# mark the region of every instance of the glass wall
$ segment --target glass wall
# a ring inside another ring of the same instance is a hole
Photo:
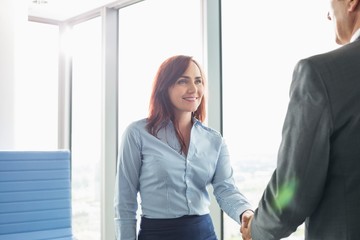
[[[222,49],[223,87],[223,132],[228,144],[238,186],[243,193],[247,196],[254,206],[257,206],[264,189],[275,167],[278,148],[280,144],[282,126],[287,109],[289,88],[291,81],[293,67],[299,59],[335,48],[332,25],[327,19],[327,2],[315,2],[311,0],[285,1],[269,1],[265,0],[251,1],[226,0],[222,2]],[[224,240],[242,239],[239,230],[239,226],[224,214]],[[299,239],[304,239],[303,226],[300,226],[298,230],[288,238],[292,240]]]
[[[119,129],[120,135],[123,130],[130,122],[147,116],[148,104],[151,91],[151,85],[157,69],[164,60],[172,55],[181,54],[191,55],[200,62],[203,62],[202,55],[202,28],[201,1],[187,0],[158,0],[154,1],[144,1],[122,9],[120,9],[119,16]],[[159,9],[166,9],[166,11],[159,11]]]
[[[72,38],[71,46],[73,63],[72,86],[72,95],[71,140],[72,162],[72,199],[73,221],[73,232],[76,239],[99,240],[101,231],[100,205],[101,193],[100,185],[101,167],[101,91],[102,87],[101,76],[101,66],[102,56],[101,49],[102,45],[101,38],[101,18],[98,17],[91,20],[75,25],[72,32]]]
[[[326,19],[327,10],[326,6],[327,2],[314,4],[312,0],[271,2],[263,0],[255,2],[232,0],[222,1],[222,44],[223,134],[229,146],[238,186],[256,206],[275,166],[277,152],[281,139],[281,130],[287,107],[289,89],[293,67],[300,58],[335,48],[332,26]],[[147,0],[119,9],[119,61],[118,65],[119,87],[118,112],[119,126],[118,131],[119,137],[130,122],[146,117],[153,78],[161,62],[175,54],[190,54],[202,64],[206,62],[203,58],[203,31],[202,0]],[[75,239],[101,240],[100,194],[101,184],[100,174],[101,144],[101,91],[102,39],[101,18],[98,17],[73,26],[72,49],[73,53],[71,141],[72,153],[73,221]],[[58,58],[59,30],[58,26],[29,22],[28,57],[21,80],[16,83],[17,93],[16,104],[23,107],[16,114],[16,148],[57,148],[58,111]],[[224,240],[241,239],[238,225],[224,214]],[[288,239],[303,239],[303,226]]]
[[[104,111],[103,93],[104,81],[101,68],[104,57],[103,46],[104,33],[102,29],[103,24],[100,17],[90,18],[85,14],[76,17],[76,23],[71,21],[60,23],[62,29],[72,29],[60,33],[66,35],[66,43],[62,44],[64,53],[60,57],[61,74],[58,73],[59,57],[59,41],[63,36],[59,35],[59,27],[55,25],[36,23],[34,28],[44,28],[39,31],[32,31],[32,35],[35,39],[33,45],[29,47],[29,51],[35,50],[29,55],[33,57],[29,62],[33,63],[35,76],[33,82],[19,83],[23,90],[23,95],[33,99],[28,104],[38,97],[42,99],[34,103],[34,109],[28,107],[20,115],[23,119],[24,128],[36,127],[37,131],[42,127],[44,131],[38,134],[40,140],[36,142],[37,146],[57,148],[58,144],[57,132],[58,128],[57,116],[58,110],[58,83],[59,78],[63,87],[71,86],[70,90],[64,90],[66,99],[60,104],[71,109],[70,130],[65,122],[60,128],[61,131],[69,132],[71,138],[61,145],[72,147],[72,195],[73,225],[74,239],[81,239],[98,240],[104,238],[104,217],[101,213],[102,188],[105,184],[101,174],[102,167],[108,163],[101,162],[103,143],[101,139],[103,135],[102,122]],[[152,81],[158,67],[167,58],[176,54],[185,54],[193,56],[201,63],[203,62],[201,0],[154,0],[141,2],[119,9],[119,62],[118,66],[119,84],[119,135],[130,122],[146,116]],[[29,116],[33,113],[38,113],[35,108],[45,110],[35,117],[37,121],[44,116],[48,117],[33,125]],[[22,128],[16,127],[24,144],[34,144],[30,139],[33,133],[26,139],[21,137],[28,133],[22,132]],[[44,81],[35,92],[38,77],[47,73],[52,73],[42,78]],[[50,40],[45,34],[52,26],[55,30]],[[23,104],[28,100],[24,97],[19,104]],[[66,116],[59,116],[66,122]],[[109,213],[106,218],[114,218]],[[48,48],[42,44],[51,44]],[[50,137],[41,134],[52,134]],[[46,56],[52,54],[53,59]],[[35,129],[27,129],[35,133]],[[98,16],[103,13],[100,9]],[[113,185],[113,181],[107,185]]]
[[[202,33],[202,28],[201,1],[187,0],[157,0],[153,1],[144,1],[119,10],[119,123],[119,136],[121,136],[124,129],[130,122],[147,117],[149,100],[151,92],[151,85],[156,73],[157,69],[164,60],[172,55],[183,54],[192,56],[201,63],[203,62]]]

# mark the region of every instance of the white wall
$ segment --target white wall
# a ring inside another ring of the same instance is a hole
[[[15,104],[16,100],[15,89],[15,79],[20,75],[21,71],[20,67],[21,63],[22,48],[24,41],[24,37],[25,25],[27,21],[27,2],[22,0],[1,0],[0,3],[0,77],[0,149],[10,149],[14,147],[14,140]]]

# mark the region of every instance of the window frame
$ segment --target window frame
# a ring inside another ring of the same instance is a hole
[[[29,16],[27,20],[35,22],[56,25],[59,27],[59,44],[60,44],[58,77],[59,81],[58,97],[59,101],[58,106],[58,149],[71,149],[71,101],[72,97],[71,93],[72,79],[72,60],[70,54],[60,49],[65,49],[68,39],[66,39],[67,32],[71,30],[75,25],[89,20],[96,17],[102,17],[102,34],[103,42],[102,46],[103,86],[103,106],[104,111],[102,127],[102,148],[101,209],[101,239],[115,239],[114,223],[113,194],[113,186],[115,179],[116,160],[118,140],[117,132],[117,101],[118,97],[117,84],[118,60],[116,55],[107,53],[118,50],[118,10],[122,8],[145,0],[123,0],[111,3],[63,21]],[[203,34],[204,60],[205,64],[204,68],[207,73],[209,84],[209,93],[211,97],[208,104],[208,125],[222,132],[221,87],[221,29],[220,0],[207,1],[205,0],[200,0],[202,5],[202,14]],[[218,206],[214,197],[212,195],[211,213],[214,223],[215,229],[220,239],[223,239],[222,212]]]

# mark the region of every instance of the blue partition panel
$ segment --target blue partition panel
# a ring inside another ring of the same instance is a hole
[[[55,151],[0,151],[0,240],[72,240],[71,211],[70,153],[68,150],[57,150]]]

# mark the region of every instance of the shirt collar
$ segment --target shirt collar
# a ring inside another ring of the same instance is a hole
[[[352,36],[350,40],[350,42],[352,42],[356,40],[360,37],[360,28],[358,29],[357,30]]]

